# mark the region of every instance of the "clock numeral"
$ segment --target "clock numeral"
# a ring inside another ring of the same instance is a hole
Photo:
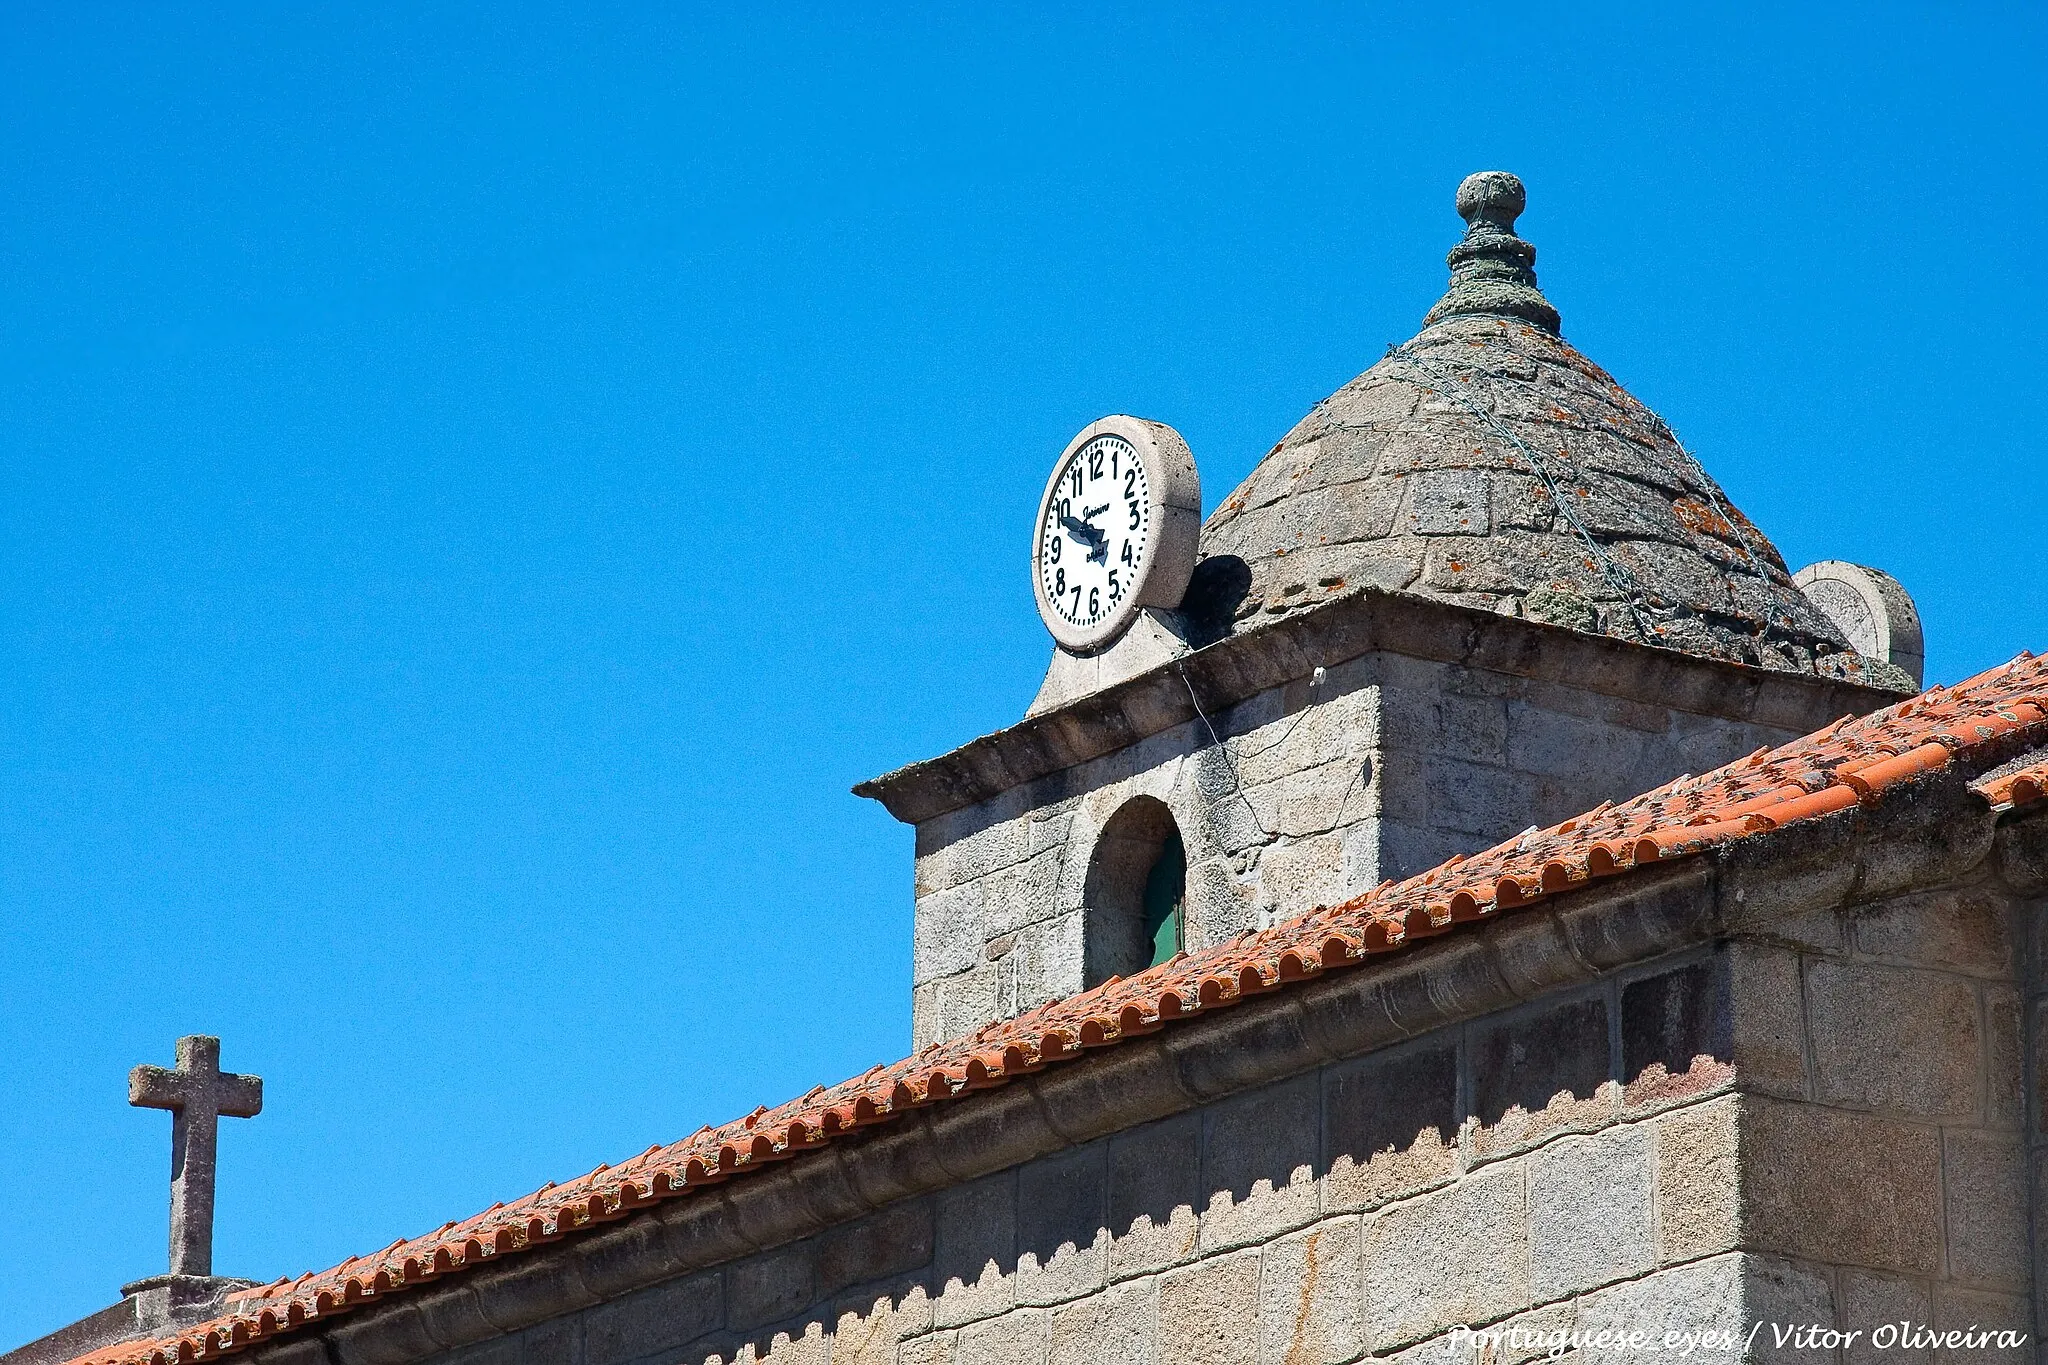
[[[1051,542],[1048,551],[1048,559],[1057,566],[1062,557],[1063,537],[1055,535]]]
[[[1136,496],[1135,486],[1138,472],[1136,466],[1131,470],[1126,472],[1124,493],[1127,498],[1132,498]]]
[[[1055,595],[1062,595],[1066,590],[1066,576],[1064,568],[1057,569],[1055,581]]]
[[[1089,613],[1092,617],[1100,613],[1100,601],[1099,588],[1091,588],[1088,592]]]
[[[1073,587],[1074,603],[1073,612],[1078,615],[1083,589],[1078,583]]]
[[[1120,599],[1122,592],[1118,571],[1112,568],[1108,576],[1108,585],[1110,589],[1112,605]]]
[[[1135,531],[1141,525],[1140,505],[1138,501],[1134,499],[1128,503],[1130,520],[1128,529]]]
[[[1127,566],[1134,566],[1133,542],[1127,538],[1123,543],[1120,557],[1123,564]]]
[[[1099,448],[1090,452],[1089,459],[1089,479],[1101,479],[1103,470],[1103,453]]]
[[[1073,492],[1073,496],[1078,497],[1083,493],[1083,472],[1079,460],[1071,468],[1070,476]]]
[[[1120,457],[1120,450],[1112,447],[1110,467],[1112,480],[1119,478],[1118,465]]]

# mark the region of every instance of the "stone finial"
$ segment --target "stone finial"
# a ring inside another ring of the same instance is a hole
[[[1533,265],[1536,249],[1514,233],[1514,223],[1526,206],[1526,192],[1521,180],[1508,172],[1482,171],[1467,177],[1458,188],[1455,208],[1468,225],[1465,237],[1446,257],[1452,273],[1448,290],[1424,318],[1425,327],[1457,315],[1504,315],[1524,319],[1554,334],[1560,329],[1559,313],[1539,291]]]

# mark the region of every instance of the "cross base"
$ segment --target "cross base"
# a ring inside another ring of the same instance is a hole
[[[216,1314],[229,1293],[255,1285],[255,1281],[219,1276],[155,1275],[123,1286],[121,1301],[63,1329],[0,1356],[0,1365],[64,1365],[77,1357],[200,1322]]]
[[[254,1286],[258,1282],[234,1277],[157,1274],[123,1285],[121,1291],[124,1298],[164,1290],[167,1305],[178,1306],[200,1302],[212,1302],[235,1290]]]

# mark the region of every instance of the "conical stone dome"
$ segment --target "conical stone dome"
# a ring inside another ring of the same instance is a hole
[[[1861,658],[1794,584],[1780,555],[1680,445],[1666,424],[1560,336],[1558,313],[1536,288],[1533,248],[1512,232],[1526,199],[1520,181],[1505,173],[1485,171],[1460,185],[1456,205],[1469,230],[1450,256],[1452,283],[1418,335],[1314,408],[1217,509],[1204,528],[1190,609],[1210,612],[1218,633],[1243,630],[1363,583],[1716,658],[1905,687],[1889,665]]]

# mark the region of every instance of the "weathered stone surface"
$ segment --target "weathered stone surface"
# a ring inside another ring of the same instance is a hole
[[[1130,1130],[1141,1123],[1184,1111],[1194,1100],[1182,1087],[1172,1057],[1156,1039],[1127,1040],[1114,1049],[1096,1054],[1087,1068],[1053,1068],[1025,1082],[1037,1098],[1048,1125],[1068,1142],[1077,1144]]]
[[[1049,1365],[1154,1365],[1159,1327],[1159,1281],[1149,1277],[1115,1284],[1104,1291],[1051,1310]]]
[[[1027,1164],[1018,1171],[1017,1251],[1017,1295],[1019,1304],[1040,1305],[1062,1302],[1103,1286],[1111,1237],[1108,1226],[1108,1143],[1096,1143]]]
[[[896,1365],[900,1343],[931,1331],[933,1319],[932,1304],[922,1285],[913,1285],[900,1293],[868,1296],[867,1301],[840,1309],[832,1335],[831,1352],[832,1365]]]
[[[813,1303],[818,1296],[815,1244],[806,1242],[740,1261],[724,1271],[726,1323],[736,1329],[746,1329],[781,1320]]]
[[[1739,1098],[1730,1096],[1665,1114],[1655,1122],[1655,1176],[1659,1260],[1665,1264],[1691,1260],[1737,1248],[1740,1233]]]
[[[1744,1257],[1730,1254],[1665,1270],[1636,1281],[1603,1289],[1577,1300],[1573,1329],[1584,1334],[1640,1332],[1660,1336],[1665,1330],[1694,1333],[1732,1331],[1739,1340],[1746,1331],[1743,1289]],[[1622,1362],[1634,1357],[1628,1351],[1588,1349],[1572,1355],[1574,1361]],[[1703,1354],[1702,1359],[1722,1361],[1732,1359],[1724,1354]]]
[[[683,1345],[721,1326],[723,1311],[721,1278],[715,1272],[695,1275],[652,1287],[592,1309],[586,1320],[584,1334],[585,1365],[615,1365]]]
[[[940,1331],[904,1342],[898,1349],[897,1365],[959,1365],[955,1348],[958,1334],[953,1331]]]
[[[2019,1338],[2022,1343],[2001,1349],[1995,1345],[1938,1347],[1935,1360],[1945,1363],[1983,1365],[2015,1365],[2036,1360],[2037,1340],[2033,1333],[2034,1325],[2027,1301],[2018,1297],[1983,1293],[1937,1284],[1933,1292],[1934,1305],[1933,1324],[1938,1332],[1965,1331],[2007,1333]]]
[[[1802,979],[1798,955],[1790,951],[1762,944],[1735,943],[1725,952],[1736,1081],[1741,1089],[1794,1099],[1806,1097],[1806,1029]]]
[[[1304,1232],[1267,1245],[1263,1252],[1259,1309],[1259,1359],[1289,1365],[1339,1365],[1358,1356],[1363,1333],[1360,1270],[1360,1225],[1356,1216],[1322,1220]]]
[[[1525,1000],[1562,992],[1591,978],[1591,970],[1574,956],[1554,914],[1540,911],[1524,911],[1490,926],[1484,942],[1496,965],[1501,979],[1513,994]]]
[[[828,1324],[811,1320],[769,1330],[761,1334],[761,1339],[753,1342],[752,1358],[764,1365],[830,1365],[831,1338]],[[748,1354],[743,1350],[735,1352],[735,1360],[748,1361]],[[561,1359],[561,1357],[542,1357],[546,1359]]]
[[[1873,956],[1991,976],[2010,977],[2013,965],[2013,946],[2006,899],[1996,887],[1984,885],[1964,888],[1947,888],[1892,898],[1858,909],[1851,925],[1859,951]]]
[[[1201,1215],[1201,1247],[1206,1252],[1263,1241],[1309,1222],[1319,1213],[1316,1171],[1319,1118],[1319,1079],[1312,1073],[1210,1106],[1205,1115],[1203,1185],[1210,1194]]]
[[[1491,530],[1490,503],[1490,483],[1486,474],[1476,470],[1444,469],[1420,472],[1406,481],[1406,530],[1416,536],[1484,536]]]
[[[1513,772],[1571,779],[1570,788],[1574,793],[1596,791],[1601,785],[1626,786],[1642,759],[1650,738],[1641,731],[1600,720],[1587,720],[1518,702],[1511,704],[1507,767]],[[1629,794],[1609,789],[1611,797]]]
[[[1368,1349],[1384,1353],[1459,1324],[1491,1321],[1530,1303],[1530,1253],[1522,1163],[1504,1162],[1478,1171],[1457,1183],[1367,1216],[1363,1228],[1363,1271]]]
[[[1720,512],[1727,500],[1673,444],[1667,429],[1549,330],[1505,317],[1433,313],[1427,330],[1315,408],[1211,517],[1202,537],[1205,555],[1237,555],[1252,568],[1248,604],[1281,603],[1300,573],[1290,561],[1321,541],[1331,516],[1302,516],[1333,485],[1398,492],[1403,510],[1392,526],[1354,549],[1351,559],[1423,558],[1432,539],[1457,536],[1462,576],[1488,592],[1569,589],[1599,612],[1582,627],[1634,639],[1646,617],[1663,628],[1658,640],[1749,663],[1761,660],[1758,641],[1810,661],[1815,648],[1844,649],[1838,627],[1806,602],[1775,553],[1750,526],[1739,530]],[[1588,565],[1581,527],[1600,537],[1609,566]],[[1627,575],[1642,585],[1633,605],[1615,603],[1613,586]],[[1563,456],[1531,478],[1530,450],[1559,452]],[[1572,518],[1555,517],[1552,484],[1568,489]],[[1446,578],[1431,591],[1455,599],[1457,578]],[[1316,559],[1319,571],[1343,573],[1326,554]],[[1715,611],[1711,623],[1683,607]]]
[[[1946,974],[1870,964],[1824,960],[1813,963],[1807,973],[1807,1000],[1814,1058],[1816,1097],[1825,1102],[1933,1117],[1962,1117],[1978,1113],[1982,1036],[1976,992],[1970,984]]]
[[[1656,1107],[1693,1100],[1733,1082],[1733,1021],[1724,995],[1725,965],[1712,960],[1701,960],[1629,982],[1621,990],[1621,1016],[1624,1110],[1634,1114]]]
[[[1747,1096],[1739,1132],[1745,1245],[1825,1262],[1935,1275],[1941,1270],[1941,1157],[1938,1133],[1932,1128],[1891,1119]]]
[[[1508,763],[1509,700],[1494,696],[1467,697],[1452,693],[1435,698],[1435,751],[1475,763],[1504,767]]]
[[[2048,891],[2048,808],[2037,807],[2031,812],[2018,812],[2000,822],[1995,841],[1996,864],[1999,877],[2009,889],[2019,895],[2033,897]]]
[[[2018,1134],[1950,1129],[1943,1133],[1945,1201],[1949,1276],[1987,1288],[2022,1290],[2028,1285],[2028,1253],[2026,1157]]]
[[[1529,1224],[1530,1288],[1537,1301],[1556,1299],[1650,1270],[1657,1260],[1653,1197],[1656,1136],[1645,1127],[1633,1124],[1590,1136],[1563,1138],[1527,1157]]]
[[[1729,1333],[1748,1348],[1733,1355],[1718,1351],[1697,1351],[1689,1359],[1821,1362],[1833,1360],[1833,1351],[1803,1351],[1775,1346],[1770,1324],[1833,1324],[1834,1312],[1829,1281],[1804,1268],[1774,1257],[1730,1253],[1677,1267],[1590,1294],[1579,1301],[1576,1329],[1582,1333],[1639,1332],[1656,1341],[1668,1333]],[[1625,1349],[1581,1351],[1574,1359],[1616,1364],[1644,1359],[1645,1352]],[[1760,1322],[1764,1325],[1752,1342],[1749,1331]]]
[[[2024,1062],[2021,1041],[2021,1009],[2017,992],[2006,986],[1988,985],[1983,988],[1986,1026],[1986,1118],[1994,1124],[2016,1125],[2023,1120]]]
[[[1416,1037],[1509,1004],[1514,996],[1499,974],[1494,959],[1475,937],[1451,935],[1403,952],[1376,975],[1380,998],[1399,1027]]]
[[[1881,1345],[1869,1335],[1882,1325],[1902,1323],[1930,1324],[1933,1318],[1928,1287],[1921,1281],[1845,1268],[1838,1276],[1839,1323],[1844,1329],[1862,1334],[1843,1349],[1844,1365],[1908,1365],[1926,1365],[1933,1360],[1932,1350],[1898,1345]]]
[[[583,1338],[581,1322],[572,1318],[543,1323],[522,1332],[512,1339],[517,1344],[519,1365],[537,1365],[550,1361],[574,1361],[580,1359]]]
[[[1005,1172],[942,1192],[937,1199],[937,1232],[933,1279],[937,1295],[934,1310],[934,1323],[944,1328],[1005,1312],[1015,1307],[1016,1173]]]
[[[1201,1176],[1202,1115],[1194,1113],[1149,1124],[1109,1140],[1109,1225],[1114,1237],[1109,1253],[1111,1277],[1116,1279],[1175,1266],[1195,1253],[1199,1232],[1198,1209],[1207,1203]]]
[[[902,1201],[833,1228],[819,1238],[815,1261],[820,1293],[830,1296],[851,1285],[880,1279],[926,1265],[931,1259],[934,1245],[933,1204],[929,1198]]]
[[[1846,948],[1847,935],[1840,912],[1857,886],[1858,874],[1854,859],[1843,855],[1845,843],[1854,845],[1850,830],[1858,814],[1846,812],[1790,825],[1753,839],[1741,841],[1718,854],[1721,907],[1730,927],[1747,937],[1825,953],[1838,953]]]
[[[1023,1308],[962,1328],[956,1348],[957,1365],[1043,1365],[1049,1355],[1051,1318],[1045,1309]]]
[[[1295,907],[1298,914],[1319,905],[1336,904],[1371,887],[1377,870],[1376,845],[1370,830],[1357,827],[1366,810],[1357,790],[1357,768],[1351,764],[1334,765],[1317,779],[1325,784],[1320,805],[1326,826],[1337,826],[1340,809],[1350,803],[1345,827],[1271,844],[1259,860],[1261,899],[1273,905]],[[1287,822],[1268,819],[1268,827],[1278,829]]]
[[[1446,1183],[1458,1169],[1457,1040],[1453,1037],[1372,1055],[1325,1069],[1323,1077],[1323,1152],[1327,1167],[1323,1180],[1323,1207],[1329,1211],[1364,1210]]]
[[[141,1064],[130,1073],[129,1100],[130,1105],[172,1111],[174,1163],[170,1197],[170,1255],[168,1271],[171,1276],[211,1277],[218,1120],[222,1117],[254,1117],[262,1109],[262,1082],[259,1077],[220,1071],[220,1038],[206,1035],[189,1035],[176,1039],[173,1069]]]
[[[1473,1029],[1471,1040],[1472,1093],[1479,1125],[1472,1133],[1473,1150],[1483,1158],[1514,1151],[1555,1132],[1604,1126],[1616,1116],[1619,1087],[1609,1084],[1607,1002],[1597,994],[1552,1005]]]
[[[569,1258],[529,1258],[526,1264],[514,1263],[479,1276],[472,1285],[477,1311],[500,1330],[519,1330],[545,1318],[568,1315],[597,1301],[584,1285]]]
[[[411,1304],[399,1304],[373,1318],[361,1318],[336,1324],[329,1337],[340,1365],[400,1365],[432,1354],[438,1345],[426,1331]]]
[[[1814,1325],[1824,1327],[1836,1320],[1830,1281],[1810,1267],[1768,1256],[1746,1255],[1739,1258],[1742,1269],[1743,1316],[1748,1326],[1765,1325],[1750,1352],[1755,1360],[1770,1365],[1780,1362],[1798,1362],[1802,1365],[1833,1360],[1833,1347],[1803,1345],[1795,1338],[1779,1345],[1771,1325]]]
[[[689,1268],[673,1257],[666,1227],[652,1217],[640,1216],[629,1219],[584,1240],[576,1249],[580,1277],[593,1294],[602,1299],[610,1299],[646,1286]]]
[[[1159,1314],[1158,1359],[1195,1365],[1251,1365],[1257,1359],[1261,1253],[1255,1249],[1214,1257],[1159,1277]]]

